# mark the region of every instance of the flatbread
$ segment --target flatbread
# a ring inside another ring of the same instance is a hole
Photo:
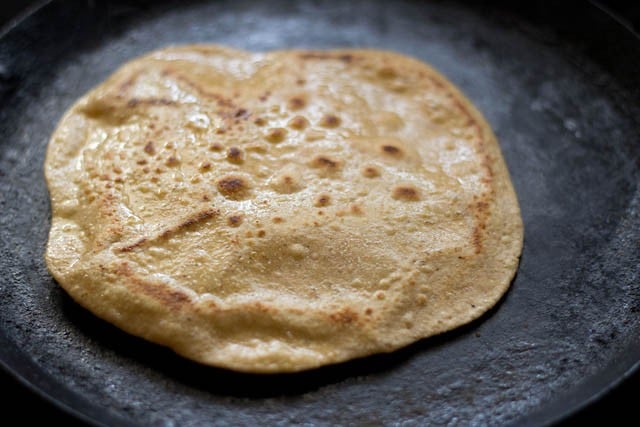
[[[425,63],[396,53],[375,50],[287,51],[252,53],[211,45],[191,45],[161,49],[128,63],[70,108],[51,137],[44,166],[54,212],[45,261],[56,280],[80,305],[128,332],[168,347],[194,361],[240,371],[263,373],[298,371],[399,348],[420,339],[455,328],[481,316],[505,294],[517,268],[524,235],[517,199],[498,145],[489,125],[457,88]]]

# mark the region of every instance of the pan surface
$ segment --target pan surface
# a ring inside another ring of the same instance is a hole
[[[127,1],[52,1],[0,37],[0,360],[6,369],[64,408],[98,425],[137,425],[406,424],[505,424],[534,425],[554,422],[589,401],[636,368],[640,360],[640,196],[640,42],[600,10],[583,2],[535,3],[522,4],[442,1],[427,2],[234,0],[173,2]],[[42,169],[47,139],[64,111],[79,97],[127,60],[161,46],[190,42],[215,42],[246,49],[365,47],[390,49],[421,58],[439,69],[464,91],[492,124],[502,147],[520,201],[525,227],[525,243],[519,271],[510,291],[497,307],[474,323],[453,332],[419,342],[400,351],[294,375],[256,376],[237,374],[188,362],[167,350],[134,338],[99,320],[72,302],[47,273],[43,257],[50,221],[50,209]]]

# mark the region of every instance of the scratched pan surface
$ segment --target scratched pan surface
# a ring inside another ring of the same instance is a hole
[[[279,424],[464,424],[540,424],[555,421],[592,400],[634,369],[640,359],[639,201],[640,115],[640,49],[638,40],[596,7],[581,2],[550,6],[527,3],[526,9],[510,10],[509,2],[488,4],[449,2],[381,2],[253,1],[237,0],[205,2],[63,1],[46,4],[0,38],[0,359],[6,370],[76,416],[95,423],[124,425]],[[501,304],[477,322],[453,332],[425,340],[393,354],[367,358],[296,375],[264,377],[236,374],[191,363],[164,349],[129,336],[99,320],[72,302],[47,273],[43,257],[51,213],[42,168],[47,139],[65,109],[124,61],[160,46],[188,42],[214,42],[254,50],[293,47],[323,48],[353,46],[393,49],[428,61],[458,84],[483,112],[497,133],[520,200],[526,230],[524,250],[517,278]]]

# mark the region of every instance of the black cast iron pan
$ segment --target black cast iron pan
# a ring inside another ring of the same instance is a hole
[[[431,1],[411,2],[360,1],[340,2],[263,0],[163,2],[123,1],[55,1],[42,5],[0,37],[0,359],[7,372],[69,413],[89,423],[111,425],[281,425],[285,424],[536,425],[557,422],[631,375],[640,362],[640,199],[638,189],[640,170],[640,41],[598,7],[580,2],[539,3]],[[191,363],[164,349],[129,336],[99,320],[72,302],[48,274],[42,257],[49,226],[50,212],[42,165],[48,136],[71,103],[128,59],[163,45],[188,42],[216,42],[253,50],[293,47],[319,48],[357,46],[397,50],[427,60],[461,87],[483,112],[497,133],[520,200],[525,226],[525,244],[519,272],[508,294],[495,309],[474,323],[453,332],[422,341],[403,350],[299,374],[262,377],[232,373]]]

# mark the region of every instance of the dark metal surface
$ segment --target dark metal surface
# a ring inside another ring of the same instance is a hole
[[[518,11],[507,3],[403,2],[288,2],[276,0],[154,3],[138,1],[92,2],[62,1],[49,4],[0,38],[0,359],[6,368],[71,410],[104,424],[324,424],[544,424],[558,419],[593,398],[629,372],[640,361],[640,230],[638,185],[640,172],[640,45],[636,39],[595,7],[566,1],[559,7],[533,3]],[[295,375],[263,377],[235,374],[190,363],[163,349],[127,335],[97,319],[73,303],[48,275],[42,257],[51,215],[41,170],[47,139],[66,107],[126,60],[159,46],[195,41],[220,43],[255,50],[289,47],[328,47],[361,46],[392,49],[427,60],[462,88],[485,115],[497,133],[519,197],[525,223],[525,245],[519,272],[510,292],[497,307],[477,322],[448,334],[420,342],[400,351]]]

